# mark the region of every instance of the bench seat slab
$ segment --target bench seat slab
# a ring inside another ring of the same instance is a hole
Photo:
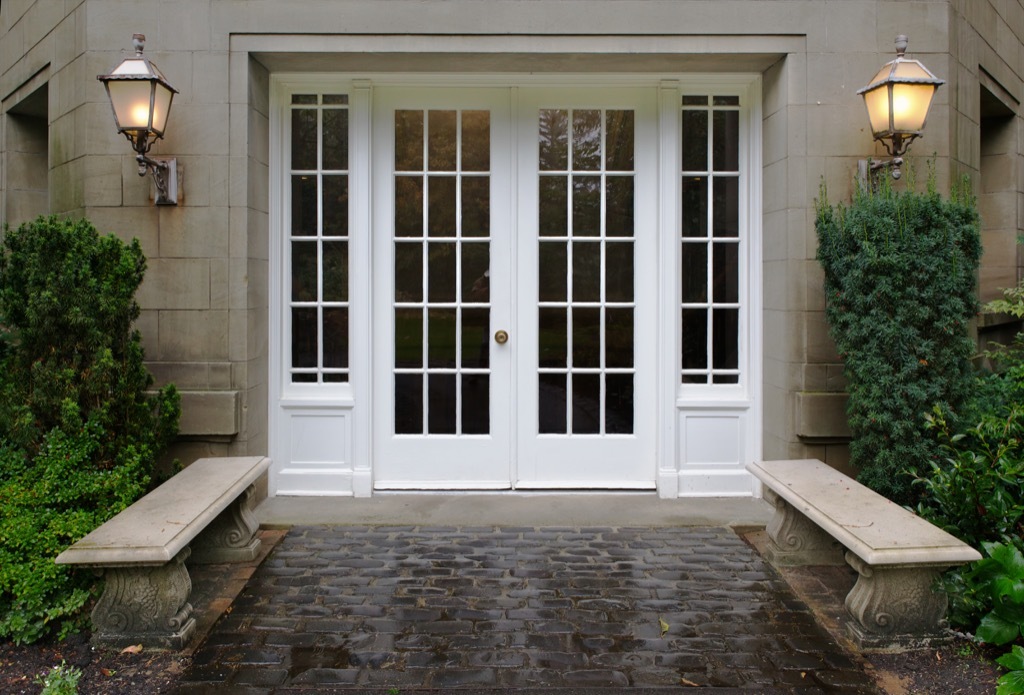
[[[192,606],[188,601],[191,590],[191,581],[184,563],[191,551],[186,547],[169,562],[160,566],[117,567],[104,569],[104,590],[92,613],[93,633],[92,640],[95,644],[116,648],[139,644],[147,648],[180,650],[186,645],[197,628]]]
[[[254,512],[255,486],[251,484],[231,505],[217,516],[192,542],[192,555],[190,561],[197,564],[210,564],[230,562],[249,562],[256,558],[262,543],[256,535],[259,526]]]
[[[769,541],[765,554],[768,561],[776,566],[831,565],[844,565],[844,550],[840,543],[801,513],[785,500],[770,489],[765,488],[765,499],[774,506],[775,512],[767,527]]]
[[[922,648],[948,641],[945,618],[948,598],[944,592],[933,590],[934,583],[947,566],[912,565],[908,566],[871,566],[849,551],[846,556],[847,561],[858,573],[858,581],[845,599],[845,608],[853,620],[846,625],[851,638],[861,649],[884,648]]]

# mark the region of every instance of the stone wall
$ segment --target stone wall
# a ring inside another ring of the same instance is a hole
[[[849,198],[858,158],[885,156],[881,147],[873,144],[857,90],[891,57],[897,32],[910,35],[909,53],[949,82],[939,90],[924,138],[913,145],[910,161],[921,171],[932,153],[940,189],[964,172],[980,183],[989,252],[982,275],[983,293],[1020,277],[1015,244],[1024,199],[1020,117],[1017,113],[1024,73],[1024,8],[1013,0],[5,0],[0,10],[0,97],[3,97],[0,208],[3,221],[18,222],[31,197],[39,208],[39,180],[24,177],[17,105],[44,86],[48,127],[48,207],[51,212],[88,216],[99,228],[126,237],[138,236],[149,259],[149,272],[139,297],[148,363],[160,383],[174,381],[183,392],[183,431],[186,436],[177,453],[186,462],[200,456],[266,453],[268,424],[269,249],[268,197],[270,72],[344,69],[330,47],[349,38],[378,42],[382,49],[372,55],[346,58],[354,70],[386,69],[410,64],[391,55],[414,48],[417,34],[453,34],[446,47],[457,59],[434,56],[432,66],[487,71],[495,66],[528,65],[531,70],[567,64],[580,70],[747,71],[754,64],[763,74],[763,454],[766,458],[818,457],[843,467],[846,431],[841,363],[827,334],[820,271],[815,260],[813,203],[824,180],[832,200]],[[177,208],[154,208],[151,178],[139,178],[131,151],[114,131],[105,94],[94,76],[111,70],[136,32],[147,34],[146,52],[182,92],[176,97],[166,139],[152,149],[155,156],[177,156],[184,190]],[[640,36],[652,56],[631,63],[602,59]],[[486,42],[499,40],[531,55],[530,60],[489,55]],[[260,37],[295,38],[292,50],[256,50]],[[474,36],[482,48],[473,61],[457,60]],[[1000,121],[986,115],[986,99],[1008,109]],[[675,56],[656,47],[685,44],[693,49]],[[576,45],[600,45],[589,64]]]

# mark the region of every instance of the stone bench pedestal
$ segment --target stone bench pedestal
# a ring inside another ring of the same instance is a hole
[[[765,559],[777,566],[850,564],[858,573],[858,581],[845,599],[850,637],[863,649],[901,649],[925,647],[945,639],[946,594],[932,590],[936,579],[945,569],[980,559],[980,553],[933,525],[817,460],[752,462],[746,468],[765,484],[765,497],[776,509],[768,528],[769,543]]]
[[[256,480],[269,468],[269,460],[262,457],[232,457],[198,460],[63,552],[55,561],[59,564],[73,564],[97,569],[105,578],[105,590],[92,612],[93,643],[117,648],[141,643],[146,648],[179,650],[185,646],[196,630],[190,598],[192,584],[185,562],[208,563],[251,561],[259,554],[258,524],[253,511]]]

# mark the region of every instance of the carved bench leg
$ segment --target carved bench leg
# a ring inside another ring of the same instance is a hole
[[[190,554],[187,546],[167,563],[161,566],[115,567],[103,568],[105,588],[92,613],[93,630],[92,641],[98,645],[119,648],[140,643],[147,648],[180,650],[186,645],[196,629],[192,606],[188,601],[191,590],[191,581],[184,563]]]
[[[259,553],[261,542],[256,536],[258,525],[253,509],[256,488],[251,484],[239,497],[201,532],[192,543],[192,562],[202,564],[233,562],[245,562],[253,560]]]
[[[932,590],[934,583],[945,567],[923,565],[871,566],[851,553],[847,553],[847,561],[859,574],[858,580],[845,600],[846,611],[855,619],[848,624],[848,632],[858,647],[868,649],[928,647],[949,640],[944,632],[947,597],[945,593]]]
[[[773,491],[765,487],[765,499],[775,507],[775,512],[767,528],[769,540],[765,555],[769,562],[777,566],[823,565],[844,565],[843,554],[844,548],[832,537]]]

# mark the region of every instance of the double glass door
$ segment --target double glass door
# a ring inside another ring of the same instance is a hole
[[[655,483],[656,244],[657,170],[656,96],[654,89],[387,89],[375,91],[373,143],[373,240],[374,480],[378,489],[653,488]]]

